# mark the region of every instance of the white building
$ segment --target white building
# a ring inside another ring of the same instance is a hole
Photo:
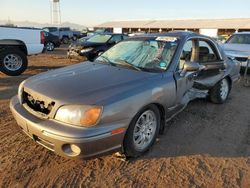
[[[123,33],[146,32],[165,32],[173,30],[182,30],[198,32],[206,35],[214,37],[220,35],[230,35],[235,32],[242,31],[250,31],[250,18],[243,18],[239,19],[210,19],[188,20],[159,20],[137,21],[117,21],[107,22],[96,26],[95,28],[104,28],[113,29],[114,32],[118,33],[125,32]]]

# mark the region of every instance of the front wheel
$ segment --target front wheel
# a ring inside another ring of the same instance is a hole
[[[74,35],[72,38],[73,41],[76,41],[77,40],[77,36]]]
[[[7,48],[0,52],[0,71],[1,71],[7,75],[12,76],[17,76],[23,73],[27,68],[28,63],[27,56],[20,50],[16,48]]]
[[[63,37],[62,41],[64,45],[65,44],[68,44],[69,42],[69,38],[67,37]]]
[[[124,151],[126,156],[131,157],[137,157],[141,155],[148,150],[152,146],[155,141],[159,131],[160,127],[160,113],[157,107],[153,105],[150,105],[137,114],[132,121],[127,131],[124,142]]]
[[[213,103],[220,104],[224,103],[227,99],[229,95],[231,88],[230,84],[227,78],[225,78],[223,79],[216,84],[210,91],[210,99]]]

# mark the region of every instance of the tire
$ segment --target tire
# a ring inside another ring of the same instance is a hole
[[[1,51],[0,54],[0,71],[7,75],[12,76],[17,76],[21,74],[27,69],[28,63],[27,57],[20,49],[16,48],[12,47],[14,48],[7,48]]]
[[[227,99],[231,90],[231,86],[228,79],[226,78],[225,78],[220,81],[210,90],[209,95],[211,102],[218,104],[223,104]]]
[[[46,46],[46,50],[49,51],[53,51],[55,47],[54,43],[52,42],[48,42],[44,45]]]
[[[74,35],[72,38],[73,41],[76,41],[77,40],[77,36]]]
[[[160,126],[160,113],[158,109],[155,105],[151,105],[143,109],[135,116],[130,124],[128,129],[126,133],[123,145],[124,149],[124,154],[128,157],[136,157],[140,156],[144,153],[150,149],[150,148],[154,143],[159,132]],[[145,121],[144,117],[148,116],[146,115],[152,115],[151,117],[151,121],[153,116],[154,121],[152,121],[151,127],[151,131],[149,127],[150,124],[144,124],[143,122]],[[145,141],[140,141],[144,137]],[[148,135],[149,139],[145,139]]]
[[[69,44],[69,38],[67,37],[63,37],[62,40],[63,44]]]

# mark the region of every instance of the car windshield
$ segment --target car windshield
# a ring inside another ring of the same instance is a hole
[[[111,37],[111,35],[94,35],[94,36],[90,38],[87,40],[88,42],[99,43],[104,43],[108,41]]]
[[[237,34],[235,35],[234,35],[230,38],[229,39],[227,42],[227,43],[232,44],[250,44],[250,34]]]
[[[148,71],[165,71],[168,67],[172,60],[178,45],[179,39],[172,37],[157,37],[159,38],[147,40],[143,39],[139,39],[124,41],[119,43],[104,53],[96,59],[96,61],[105,62],[116,65],[122,65],[141,70]]]

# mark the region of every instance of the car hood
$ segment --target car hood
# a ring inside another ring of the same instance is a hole
[[[24,85],[25,90],[30,91],[46,98],[49,98],[55,101],[60,101],[60,103],[69,104],[87,104],[92,105],[118,94],[119,93],[121,94],[129,90],[137,87],[142,84],[148,79],[154,76],[157,73],[142,72],[135,70],[128,69],[116,67],[106,64],[86,62],[66,67],[40,74],[27,79]]]
[[[250,45],[246,44],[227,44],[227,43],[222,46],[227,56],[228,55],[240,57],[246,57],[250,56]]]

